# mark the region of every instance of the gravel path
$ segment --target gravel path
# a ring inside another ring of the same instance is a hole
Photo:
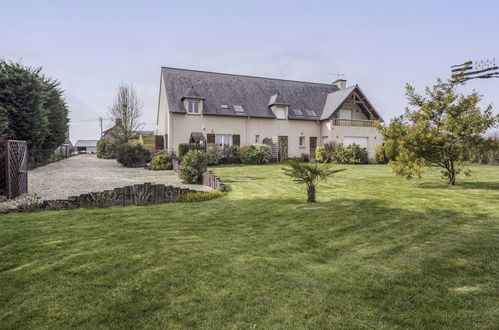
[[[96,192],[136,184],[148,182],[159,184],[165,184],[182,187],[186,187],[198,190],[207,191],[212,189],[208,187],[199,185],[189,185],[181,184],[180,180],[176,174],[172,171],[152,171],[141,168],[128,168],[124,167],[115,160],[110,160],[100,159],[93,155],[79,155],[32,170],[28,172],[28,193],[36,193],[44,199],[64,199],[70,196],[77,195],[84,193]]]

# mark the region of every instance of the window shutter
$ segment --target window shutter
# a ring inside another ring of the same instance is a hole
[[[215,134],[207,134],[207,144],[215,144]]]
[[[240,146],[240,135],[236,134],[232,136],[233,144],[234,145]]]

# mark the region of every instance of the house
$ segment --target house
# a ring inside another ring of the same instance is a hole
[[[102,132],[102,136],[101,137],[111,140],[115,138],[115,132],[120,124],[119,118],[115,123],[116,124]],[[135,134],[140,135],[154,135],[155,131],[139,130],[135,132]]]
[[[84,153],[88,153],[86,154],[92,153],[96,153],[96,146],[98,141],[96,140],[78,140],[74,146],[74,150],[79,154]]]
[[[382,138],[375,127],[375,123],[383,120],[358,85],[346,86],[346,80],[338,80],[331,84],[287,80],[163,67],[161,71],[159,102],[157,116],[158,133],[163,136],[165,149],[178,150],[179,144],[192,142],[197,139],[201,144],[226,146],[227,145],[245,145],[259,143],[267,143],[273,146],[273,152],[280,159],[308,154],[313,158],[316,147],[334,141],[347,145],[356,143],[367,150],[370,157],[374,157],[375,146],[382,143]]]

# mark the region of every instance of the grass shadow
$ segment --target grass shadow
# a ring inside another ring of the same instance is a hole
[[[415,187],[425,189],[472,189],[493,190],[499,190],[499,182],[457,182],[456,186],[451,186],[443,182],[424,182],[420,183],[414,183]]]

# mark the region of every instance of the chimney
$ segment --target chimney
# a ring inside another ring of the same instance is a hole
[[[347,80],[342,79],[338,79],[333,82],[333,85],[337,86],[340,90],[342,90],[346,89],[346,84]]]

